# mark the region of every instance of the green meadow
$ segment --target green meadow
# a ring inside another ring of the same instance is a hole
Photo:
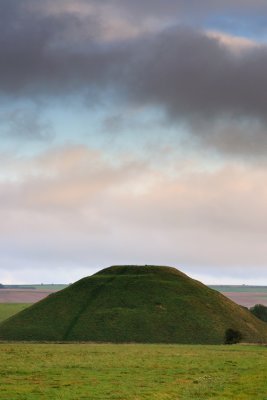
[[[209,287],[218,291],[221,292],[244,293],[267,293],[267,286],[258,286],[240,285],[209,285]]]
[[[209,346],[193,345],[91,344],[52,344],[0,343],[0,400],[17,400],[56,399],[73,400],[79,399],[96,400],[185,400],[202,399],[267,400],[267,348],[258,346],[239,345],[227,346],[223,345]]]
[[[0,303],[0,322],[1,322],[10,317],[30,306],[32,304],[24,303]]]

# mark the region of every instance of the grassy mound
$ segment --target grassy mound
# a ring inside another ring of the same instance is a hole
[[[9,340],[82,341],[113,342],[174,343],[223,343],[226,330],[231,328],[241,333],[243,341],[250,342],[267,342],[267,325],[255,317],[247,310],[239,306],[219,293],[192,279],[174,268],[153,266],[115,266],[103,270],[90,277],[82,279],[61,291],[50,295],[46,298],[0,324],[0,339]]]

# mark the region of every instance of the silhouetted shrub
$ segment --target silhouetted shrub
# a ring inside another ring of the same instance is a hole
[[[239,343],[241,341],[242,337],[241,333],[237,330],[235,330],[231,328],[230,328],[225,331],[225,338],[224,343],[227,344],[232,344]]]
[[[265,322],[267,322],[267,307],[261,304],[256,304],[255,306],[250,308],[250,312],[258,318]]]

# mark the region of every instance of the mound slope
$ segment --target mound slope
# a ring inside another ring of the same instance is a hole
[[[0,324],[0,340],[74,341],[121,342],[166,343],[223,343],[226,329],[232,328],[241,332],[243,341],[250,342],[267,342],[267,324],[259,320],[243,307],[239,306],[221,294],[190,278],[174,268],[154,266],[114,266],[103,270],[89,277],[83,278],[62,291],[50,295],[46,298]]]

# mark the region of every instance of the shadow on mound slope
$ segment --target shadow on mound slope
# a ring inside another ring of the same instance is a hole
[[[247,342],[267,342],[267,325],[256,318],[247,310],[239,306],[221,294],[190,278],[174,268],[154,266],[113,266],[99,272],[92,276],[84,278],[63,290],[53,294],[0,324],[0,340],[67,341],[128,342],[159,343],[223,343],[225,331],[230,328],[241,332],[243,340]]]

